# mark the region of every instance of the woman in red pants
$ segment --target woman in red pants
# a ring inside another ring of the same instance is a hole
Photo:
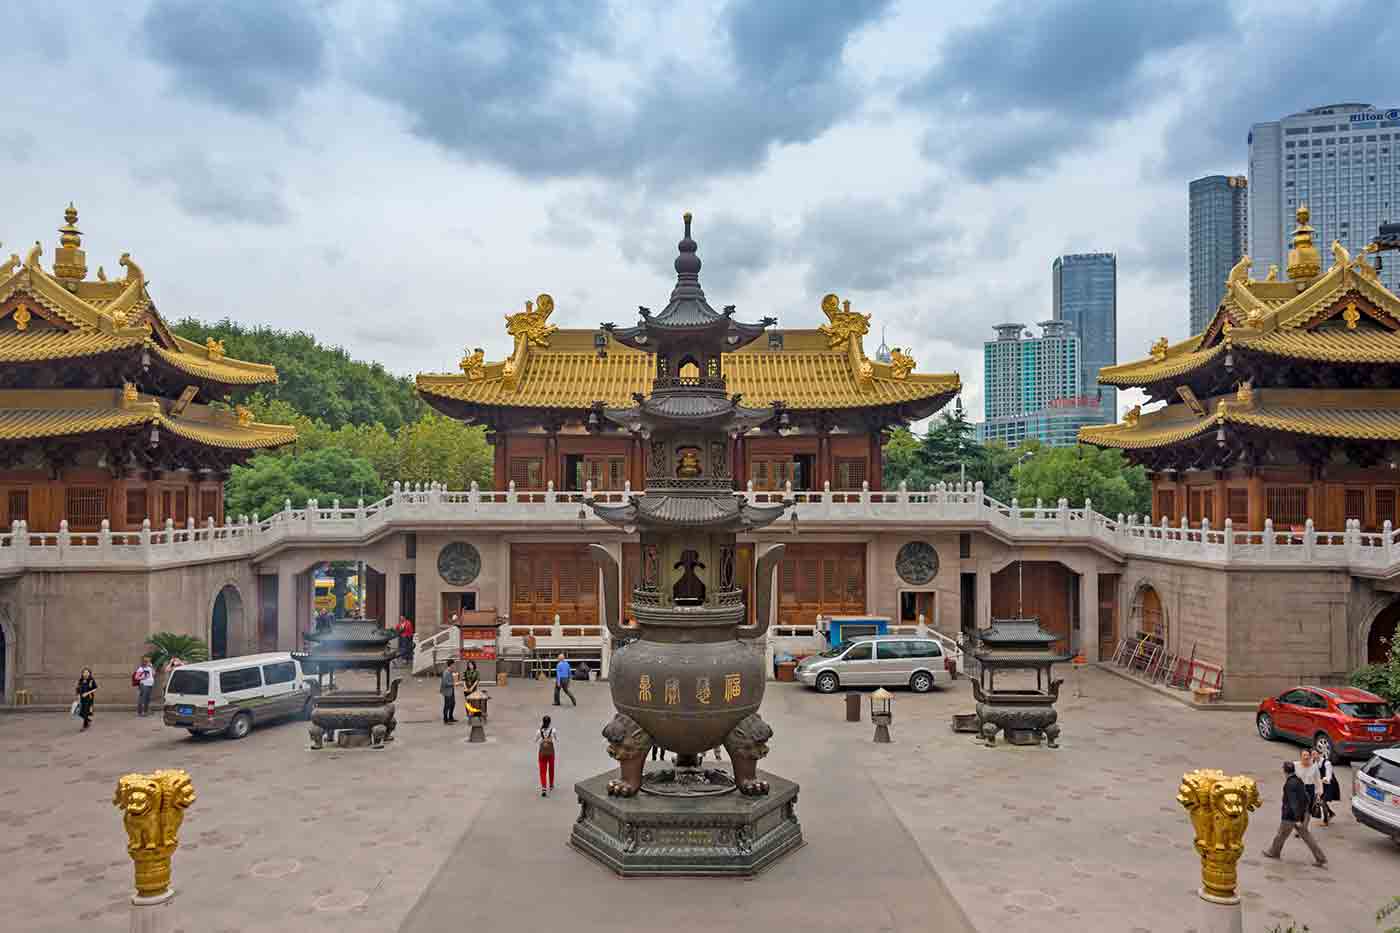
[[[558,738],[557,731],[551,724],[551,716],[544,716],[536,737],[538,753],[539,777],[542,797],[546,797],[553,790],[555,777],[555,752]]]

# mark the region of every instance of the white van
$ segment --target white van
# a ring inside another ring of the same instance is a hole
[[[299,662],[286,652],[251,655],[188,664],[171,671],[166,686],[163,718],[167,726],[186,728],[192,735],[222,732],[235,739],[244,738],[253,727],[278,718],[309,715],[315,682],[305,676]]]

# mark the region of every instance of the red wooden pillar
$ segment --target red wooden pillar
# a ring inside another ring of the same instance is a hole
[[[509,480],[508,449],[508,435],[504,432],[492,432],[487,435],[488,442],[492,443],[494,451],[492,486],[497,491],[506,490]]]
[[[882,447],[885,436],[885,431],[874,431],[870,436],[870,459],[869,482],[871,491],[878,491],[883,489]]]

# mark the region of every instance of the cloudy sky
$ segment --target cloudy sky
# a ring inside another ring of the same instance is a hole
[[[1049,318],[1052,258],[1061,253],[1110,249],[1119,255],[1119,359],[1139,358],[1157,335],[1179,340],[1187,332],[1186,189],[1194,176],[1245,172],[1248,124],[1343,99],[1395,106],[1400,19],[1376,3],[1320,2],[1284,15],[1276,2],[1026,0],[998,3],[760,0],[659,4],[550,0],[316,0],[137,0],[126,2],[11,0],[0,80],[7,89],[0,140],[6,195],[0,233],[7,254],[41,238],[50,257],[64,205],[77,202],[90,263],[115,275],[121,251],[141,262],[162,313],[304,329],[400,373],[453,370],[464,346],[485,345],[489,359],[508,351],[502,316],[543,290],[554,295],[561,327],[632,320],[637,304],[665,304],[682,210],[694,211],[707,294],[753,319],[769,313],[791,328],[820,324],[819,297],[833,290],[873,317],[872,354],[883,326],[891,345],[911,346],[920,370],[961,372],[966,406],[981,418],[981,344],[994,322]]]

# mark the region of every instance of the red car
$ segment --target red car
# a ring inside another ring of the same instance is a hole
[[[1300,686],[1261,701],[1255,718],[1260,737],[1269,740],[1284,738],[1310,746],[1333,762],[1369,754],[1374,750],[1400,744],[1400,720],[1385,700],[1369,692],[1351,687],[1330,687]]]

